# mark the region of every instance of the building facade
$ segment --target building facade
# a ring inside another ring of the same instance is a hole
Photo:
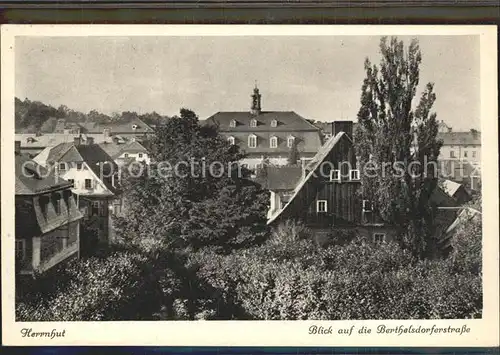
[[[252,95],[251,107],[249,111],[225,112],[218,112],[207,119],[205,123],[219,126],[220,131],[230,143],[238,145],[248,156],[241,163],[252,169],[259,167],[265,160],[272,165],[280,166],[288,164],[288,158],[292,149],[296,149],[298,160],[311,160],[322,145],[320,129],[293,111],[263,111],[261,103],[261,94],[256,86]]]
[[[119,182],[119,169],[113,158],[102,149],[99,145],[90,143],[82,144],[76,137],[74,143],[64,143],[52,148],[48,148],[34,159],[39,164],[53,170],[57,175],[73,184],[72,192],[76,197],[78,206],[84,217],[82,224],[85,228],[81,230],[91,234],[95,240],[90,240],[86,248],[92,248],[94,244],[109,242],[110,235],[112,235],[110,218],[113,211],[120,211],[122,203]]]
[[[16,142],[15,169],[16,177],[15,188],[15,241],[16,275],[32,275],[46,271],[70,258],[79,257],[80,247],[80,221],[83,216],[80,212],[71,190],[72,183],[58,177],[52,172],[38,165],[26,155],[20,153],[20,142]]]
[[[438,137],[443,143],[438,160],[440,167],[440,174],[442,178],[451,180],[462,183],[468,188],[472,190],[480,191],[481,185],[481,133],[477,131],[473,130],[466,132],[453,132],[450,128],[445,132],[439,132]]]
[[[357,168],[356,158],[352,138],[353,123],[349,121],[338,121],[332,123],[333,129],[333,135],[307,165],[305,165],[300,179],[294,188],[290,197],[270,214],[268,225],[274,225],[289,220],[300,221],[310,228],[318,241],[331,239],[334,233],[352,233],[374,242],[381,242],[390,240],[394,237],[396,230],[391,226],[384,224],[373,209],[370,201],[363,199],[361,189],[360,172]]]

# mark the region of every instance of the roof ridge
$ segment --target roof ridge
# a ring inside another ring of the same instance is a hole
[[[318,156],[320,159],[314,163],[314,165],[304,178],[300,180],[296,187],[295,187],[293,195],[282,209],[278,210],[276,214],[270,217],[267,223],[269,225],[288,207],[298,194],[307,181],[314,175],[315,171],[328,155],[328,154],[335,146],[340,140],[344,136],[349,137],[345,132],[340,132],[336,135],[331,137],[323,147],[321,147],[317,154],[313,158],[311,162],[313,162]]]

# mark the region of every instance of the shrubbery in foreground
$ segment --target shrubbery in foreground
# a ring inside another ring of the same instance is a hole
[[[76,260],[48,275],[44,275],[35,281],[34,288],[47,288],[47,282],[52,288],[52,293],[46,290],[32,291],[31,295],[16,305],[16,317],[18,321],[36,321],[40,320],[61,321],[87,321],[144,319],[149,317],[158,306],[158,282],[154,278],[154,274],[145,257],[137,253],[127,252],[115,252],[104,258],[95,257],[84,260]]]
[[[195,270],[199,279],[203,280],[218,291],[213,295],[226,301],[230,300],[243,309],[247,319],[393,319],[474,318],[481,317],[482,307],[482,285],[481,270],[475,266],[481,263],[481,253],[468,253],[469,244],[475,251],[481,240],[480,229],[471,227],[467,238],[459,238],[462,250],[456,252],[454,258],[429,260],[416,260],[410,253],[391,243],[376,245],[356,240],[346,245],[320,248],[308,239],[302,239],[298,232],[288,239],[283,237],[283,230],[279,230],[265,245],[225,256],[203,252],[190,255],[189,266]]]
[[[288,235],[283,229],[261,246],[238,250],[226,256],[208,249],[197,251],[171,253],[164,251],[142,253],[128,251],[114,252],[104,258],[93,258],[77,261],[53,275],[42,276],[40,286],[50,284],[51,292],[41,290],[17,305],[17,319],[21,321],[46,320],[67,320],[188,319],[276,319],[284,320],[305,319],[388,319],[479,318],[482,311],[482,291],[480,242],[481,230],[473,225],[467,229],[459,231],[456,247],[460,247],[448,259],[418,260],[395,244],[372,245],[356,240],[344,245],[336,245],[325,248],[319,247],[309,239],[304,239],[304,230],[293,227]]]

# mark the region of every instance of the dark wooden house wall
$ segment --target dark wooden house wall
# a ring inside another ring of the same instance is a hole
[[[361,184],[357,181],[349,181],[349,168],[356,169],[356,160],[352,143],[347,136],[343,136],[316,170],[314,175],[309,179],[287,209],[282,214],[281,219],[299,219],[308,225],[320,227],[329,227],[339,225],[355,225],[361,223],[362,211],[362,200],[360,196]],[[341,169],[342,182],[330,182],[330,169]],[[318,200],[327,200],[327,213],[318,213],[316,204]],[[349,162],[349,166],[345,163]]]

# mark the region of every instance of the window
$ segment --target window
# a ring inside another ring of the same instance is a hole
[[[230,125],[230,127],[236,127],[236,120],[232,119],[234,120],[231,120]]]
[[[468,157],[468,152],[466,151],[464,151],[464,157]]]
[[[139,127],[135,124],[133,124],[132,127],[133,130],[135,130]]]
[[[138,155],[139,158],[142,158],[143,156],[142,152],[141,154],[140,152]]]
[[[257,127],[257,121],[256,119],[252,119],[250,122],[250,126],[253,127]]]
[[[476,158],[476,151],[473,151],[472,153],[472,157],[475,158]]]
[[[358,181],[360,178],[359,170],[351,170],[350,173],[350,180],[354,181]]]
[[[125,158],[128,158],[129,156],[128,152],[127,154],[126,152],[124,155]]]
[[[380,243],[384,243],[385,241],[386,235],[383,233],[374,233],[373,236],[373,241],[378,244]]]
[[[455,158],[455,152],[454,151],[450,151],[450,158]]]
[[[59,163],[59,170],[66,170],[66,163],[62,162],[63,163]]]
[[[330,181],[339,181],[341,180],[340,171],[341,170],[333,169],[330,172]]]
[[[270,142],[270,148],[277,148],[278,144],[278,141],[277,137],[271,137]]]
[[[271,123],[271,127],[275,128],[275,126],[276,128],[278,124],[277,120],[272,120]]]
[[[24,260],[26,257],[26,241],[23,239],[16,239],[15,242],[15,258],[18,260]]]
[[[293,145],[295,140],[295,137],[292,136],[288,137],[287,142],[287,144],[288,148],[292,148]]]
[[[229,144],[234,145],[235,143],[235,138],[231,136],[232,137],[228,137],[227,140]]]
[[[317,200],[316,208],[318,213],[323,213],[327,212],[327,201],[325,200]]]
[[[68,183],[69,182],[74,185],[74,179],[68,179]]]
[[[91,215],[93,216],[97,216],[99,213],[99,208],[100,206],[99,201],[93,201],[91,207]]]
[[[92,179],[85,179],[85,189],[91,189],[92,187]]]
[[[54,207],[55,212],[58,216],[61,212],[61,208],[62,198],[61,200],[60,196],[54,195],[52,199]]]
[[[248,138],[248,146],[251,148],[255,148],[257,145],[257,137],[254,135],[250,135]]]
[[[84,163],[78,162],[77,161],[76,166],[77,170],[82,170],[83,164]]]

